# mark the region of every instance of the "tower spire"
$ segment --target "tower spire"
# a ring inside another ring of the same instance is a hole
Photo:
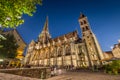
[[[48,41],[51,37],[49,33],[48,24],[48,15],[46,18],[46,21],[45,21],[43,29],[39,36],[39,41],[44,42],[42,43],[47,42],[48,42]]]
[[[42,32],[46,31],[49,32],[48,27],[48,17],[47,15],[46,19]]]

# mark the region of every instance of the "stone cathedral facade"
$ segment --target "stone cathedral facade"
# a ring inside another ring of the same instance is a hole
[[[42,31],[39,36],[37,41],[32,40],[28,47],[24,62],[26,63],[24,64],[35,66],[57,66],[62,67],[66,66],[71,65],[75,67],[91,67],[95,65],[99,65],[98,66],[102,64],[101,60],[104,58],[103,55],[103,53],[100,47],[95,35],[94,34],[91,29],[87,18],[84,14],[80,14],[80,16],[78,20],[80,25],[80,27],[82,31],[82,38],[80,38],[77,32],[78,31],[74,31],[63,35],[56,38],[51,38],[48,27],[48,18],[47,18]]]

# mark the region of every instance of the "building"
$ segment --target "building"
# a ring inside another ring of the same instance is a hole
[[[104,60],[111,60],[109,59],[113,58],[113,54],[112,51],[108,51],[104,52]]]
[[[105,51],[104,54],[104,59],[102,59],[102,62],[105,64],[111,63],[111,61],[116,60],[120,60],[120,40],[118,44],[114,44],[113,49],[112,47],[112,51]]]
[[[118,44],[114,44],[114,46],[112,50],[113,56],[116,58],[120,58],[120,40]]]
[[[26,45],[26,44],[16,29],[11,30],[5,31],[4,31],[1,33],[6,35],[9,34],[13,35],[16,40],[17,43],[19,47],[17,49],[18,56],[17,54],[16,58],[19,59],[25,58],[24,57],[23,52],[24,52]]]
[[[90,26],[87,18],[84,14],[80,14],[80,16],[78,20],[80,25],[80,27],[82,31],[82,38],[80,38],[77,31],[74,31],[63,35],[56,38],[51,38],[51,36],[49,32],[48,25],[48,16],[47,18],[42,31],[38,37],[38,40],[36,41],[32,40],[30,44],[28,45],[27,52],[25,58],[25,64],[35,66],[58,66],[60,67],[69,66],[71,65],[75,67],[91,67],[95,65],[100,66],[98,65],[102,65],[102,64],[101,60],[105,57],[103,57],[103,53],[100,47],[96,37],[90,28]]]

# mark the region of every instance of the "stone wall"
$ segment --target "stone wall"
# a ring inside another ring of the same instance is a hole
[[[35,78],[37,78],[42,79],[40,78],[45,79],[50,77],[50,70],[51,72],[50,68],[17,68],[15,69],[4,69],[0,70],[0,72],[12,74],[23,76]]]

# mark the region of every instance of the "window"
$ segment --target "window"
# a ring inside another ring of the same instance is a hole
[[[87,23],[84,19],[84,24],[86,24]]]
[[[79,54],[82,58],[84,56],[84,52],[82,51],[84,51],[82,47],[83,46],[78,46],[79,50],[78,56]]]
[[[70,55],[71,53],[71,48],[70,47],[66,47],[66,55]]]
[[[49,51],[45,51],[44,57],[47,59],[48,57],[49,59]]]
[[[50,55],[52,59],[54,57],[54,53],[52,53]]]
[[[89,30],[88,26],[86,26],[86,30]]]
[[[82,46],[78,46],[79,51],[79,55],[82,51]]]
[[[56,50],[54,49],[53,49],[50,55],[51,58],[55,57]]]
[[[85,28],[83,26],[82,31],[85,31]]]
[[[81,25],[83,25],[83,22],[81,22]]]
[[[63,56],[62,55],[62,48],[59,48],[57,57],[58,56],[59,57]]]

